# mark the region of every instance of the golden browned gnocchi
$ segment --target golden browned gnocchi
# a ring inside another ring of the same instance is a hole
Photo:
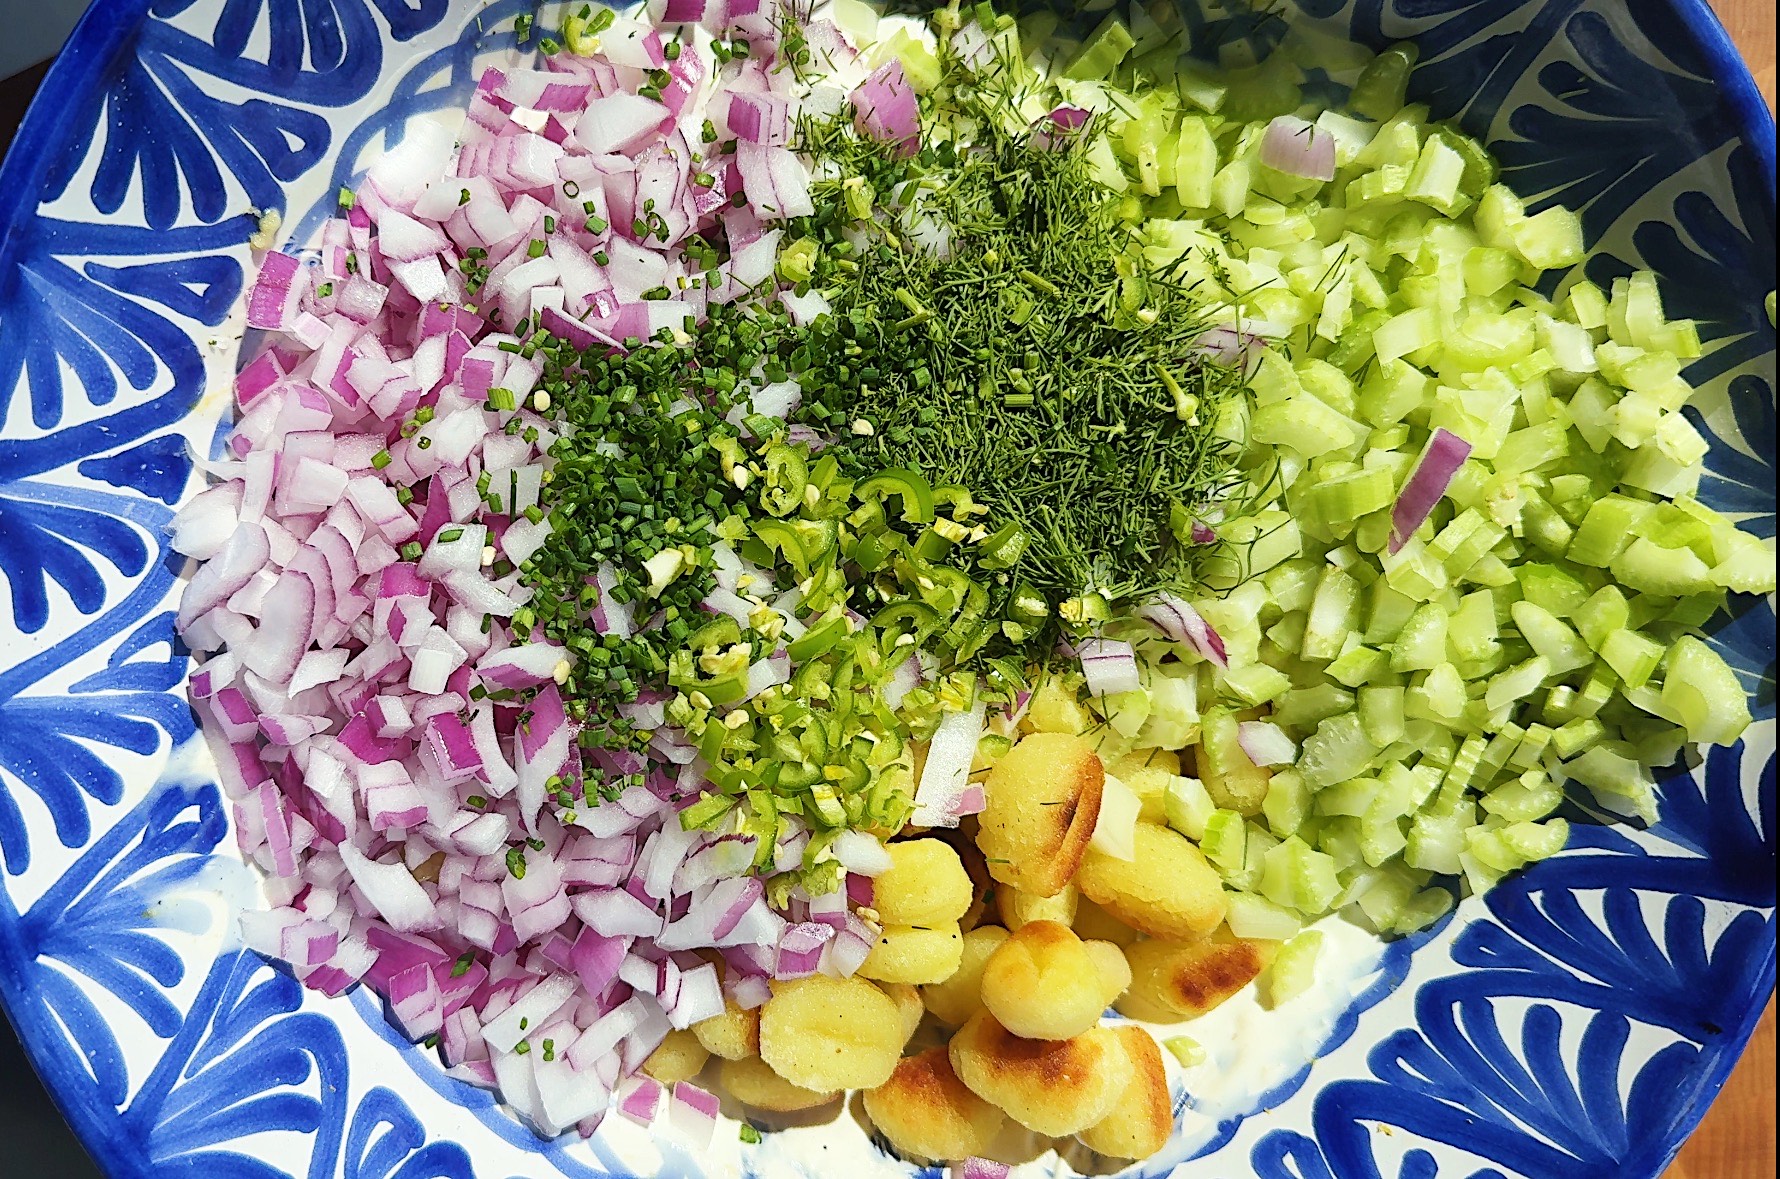
[[[981,982],[984,967],[991,956],[1010,935],[1006,929],[996,926],[981,926],[963,935],[960,968],[945,981],[922,987],[922,997],[927,1008],[942,1022],[953,1027],[961,1026],[982,1009]]]
[[[664,1085],[670,1085],[689,1080],[702,1071],[711,1055],[691,1030],[676,1030],[671,1032],[643,1063],[642,1070],[649,1076]]]
[[[1102,1008],[1112,1006],[1128,989],[1132,980],[1132,971],[1124,951],[1119,945],[1106,941],[1090,940],[1083,943],[1089,955],[1093,960],[1101,987],[1100,992]]]
[[[770,1112],[793,1113],[817,1108],[835,1100],[839,1092],[817,1092],[796,1085],[782,1077],[760,1058],[725,1060],[719,1067],[718,1078],[724,1090],[746,1106]]]
[[[1014,1120],[1037,1133],[1060,1137],[1076,1134],[1110,1115],[1123,1091],[1130,1061],[1119,1038],[1100,1026],[1072,1039],[1057,1041],[1017,1038],[985,1010],[972,1018],[951,1041],[948,1052],[956,1074],[974,1093],[1005,1111]]]
[[[921,985],[942,982],[958,972],[962,957],[962,936],[958,924],[954,921],[936,926],[885,925],[870,954],[858,971],[858,976],[883,982]]]
[[[1134,859],[1124,861],[1090,848],[1077,878],[1083,893],[1119,920],[1152,937],[1188,938],[1205,935],[1223,922],[1227,907],[1221,879],[1196,846],[1170,828],[1141,821],[1136,826]]]
[[[1051,675],[1045,678],[1036,688],[1030,701],[1023,722],[1024,727],[1033,732],[1075,735],[1087,733],[1097,725],[1097,719],[1080,700],[1076,680],[1066,676]]]
[[[808,978],[774,984],[773,995],[762,1009],[760,1029],[760,1057],[781,1077],[815,1093],[875,1087],[888,1079],[902,1053],[902,1023],[895,1003],[873,983],[858,978],[840,979],[817,975]]]
[[[905,1047],[915,1033],[927,1012],[919,989],[911,984],[897,983],[882,983],[880,987],[896,1007],[903,1032],[903,1043]]]
[[[703,1047],[712,1055],[729,1060],[736,1060],[758,1055],[760,1015],[759,1009],[743,1010],[731,999],[727,999],[723,1014],[694,1025],[691,1030]]]
[[[988,960],[982,974],[982,999],[988,1010],[1004,1028],[1022,1038],[1065,1041],[1094,1027],[1105,1008],[1104,983],[1094,956],[1068,927],[1052,921],[1037,921],[1013,932]]]
[[[994,879],[1038,897],[1054,897],[1064,888],[1080,864],[1098,820],[1105,776],[1100,758],[1088,742],[1069,735],[1039,732],[1025,737],[997,763],[987,782],[987,807],[980,817],[978,842]]]
[[[1141,1028],[1128,1025],[1108,1030],[1119,1039],[1131,1064],[1113,1111],[1106,1118],[1080,1133],[1079,1139],[1093,1150],[1113,1158],[1146,1159],[1166,1146],[1174,1130],[1173,1106],[1160,1049],[1152,1036]]]
[[[1006,1121],[1002,1111],[975,1094],[956,1077],[946,1048],[938,1047],[901,1061],[888,1082],[861,1095],[865,1114],[897,1151],[917,1162],[957,1160],[982,1155]]]
[[[1025,893],[1010,885],[999,886],[995,892],[995,903],[1003,926],[1009,930],[1016,930],[1034,921],[1051,921],[1066,925],[1074,924],[1080,897],[1079,889],[1072,883],[1066,885],[1052,897],[1040,897]]]
[[[918,839],[886,845],[893,866],[874,880],[872,907],[885,925],[934,926],[957,923],[970,907],[974,896],[971,881],[957,852],[939,839]]]
[[[1085,897],[1078,903],[1076,920],[1072,923],[1077,934],[1085,940],[1094,940],[1110,942],[1122,947],[1127,947],[1140,939],[1143,935],[1128,925],[1118,920],[1097,904]]]
[[[1118,760],[1107,772],[1120,781],[1138,798],[1140,805],[1139,818],[1145,821],[1163,823],[1166,817],[1165,799],[1169,784],[1180,774],[1180,756],[1171,750],[1137,750]]]
[[[1132,975],[1130,987],[1117,1006],[1126,1016],[1151,1022],[1174,1022],[1203,1015],[1229,999],[1260,975],[1277,950],[1277,943],[1238,940],[1224,935],[1195,941],[1159,939],[1140,942],[1126,952]]]

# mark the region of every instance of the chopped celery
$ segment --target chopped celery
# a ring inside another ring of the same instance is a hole
[[[1312,602],[1303,639],[1303,653],[1307,658],[1327,660],[1335,658],[1339,654],[1342,642],[1352,630],[1358,608],[1360,589],[1353,579],[1333,564],[1325,567]]]
[[[1311,803],[1311,791],[1296,770],[1287,770],[1275,774],[1269,782],[1262,812],[1274,834],[1282,838],[1296,833],[1308,813]],[[1186,830],[1173,821],[1171,810],[1170,823],[1178,830]],[[1205,795],[1204,806],[1211,806],[1209,795]]]
[[[1404,627],[1392,649],[1391,668],[1398,672],[1431,670],[1446,660],[1448,632],[1448,612],[1436,603],[1427,603],[1418,608]]]
[[[1306,930],[1295,937],[1280,949],[1266,975],[1267,997],[1269,1007],[1278,1007],[1305,993],[1314,985],[1316,963],[1323,945],[1323,934],[1318,930]]]
[[[1185,1035],[1174,1035],[1163,1040],[1162,1044],[1184,1068],[1193,1068],[1205,1063],[1208,1058],[1208,1052],[1197,1040]]]
[[[1563,803],[1563,789],[1551,780],[1549,774],[1542,770],[1529,770],[1518,778],[1492,789],[1482,800],[1483,808],[1491,814],[1511,822],[1536,820],[1548,816]]]
[[[1485,698],[1487,707],[1493,711],[1531,696],[1551,673],[1551,662],[1542,655],[1536,655],[1513,668],[1498,675],[1490,681]]]
[[[1601,658],[1612,669],[1622,682],[1634,689],[1647,682],[1661,661],[1664,653],[1661,645],[1631,630],[1616,629],[1607,636],[1600,649]]]
[[[1168,824],[1178,832],[1196,841],[1202,839],[1208,822],[1217,809],[1209,793],[1198,779],[1176,776],[1169,781],[1164,797],[1165,816]],[[1275,775],[1274,783],[1288,775]]]
[[[1653,781],[1648,770],[1635,759],[1602,744],[1593,746],[1577,757],[1564,763],[1564,768],[1571,778],[1589,788],[1603,805],[1620,812],[1633,815],[1648,822],[1656,819],[1656,800]]]
[[[1323,721],[1303,744],[1297,767],[1307,783],[1316,787],[1326,787],[1353,777],[1363,771],[1380,749],[1367,736],[1358,713],[1350,712],[1331,717]]]
[[[1302,930],[1302,921],[1297,912],[1249,892],[1230,892],[1227,899],[1227,923],[1232,934],[1239,938],[1282,942],[1290,939]]]
[[[1263,896],[1275,904],[1312,916],[1327,912],[1339,894],[1340,888],[1335,861],[1331,856],[1315,849],[1296,836],[1291,836],[1266,853],[1260,887]]]
[[[1682,636],[1667,652],[1661,698],[1664,714],[1684,726],[1690,741],[1707,744],[1731,745],[1752,722],[1746,693],[1738,677],[1718,653],[1693,636]]]
[[[1207,818],[1199,841],[1201,850],[1207,859],[1227,874],[1240,872],[1246,861],[1247,838],[1244,817],[1235,811],[1218,808]]]

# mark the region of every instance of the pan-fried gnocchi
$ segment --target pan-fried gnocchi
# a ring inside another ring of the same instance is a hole
[[[981,926],[963,935],[960,966],[954,974],[942,982],[922,987],[922,998],[927,1007],[941,1022],[953,1027],[961,1026],[982,1008],[981,981],[984,968],[990,957],[1009,937],[1008,930],[997,926]]]
[[[762,1060],[757,1057],[743,1060],[724,1060],[718,1070],[718,1079],[725,1090],[744,1105],[769,1112],[792,1113],[818,1108],[835,1101],[839,1092],[817,1092],[794,1084],[781,1076]]]
[[[743,1010],[730,998],[726,1003],[724,1013],[694,1025],[691,1030],[701,1045],[712,1055],[728,1060],[737,1060],[758,1055],[760,1015],[759,1009]]]
[[[1095,956],[1069,928],[1056,922],[1038,920],[1014,932],[987,961],[982,974],[982,1002],[1001,1025],[1016,1035],[1030,1039],[1066,1040],[1092,1029],[1106,1007],[1105,988]]]
[[[935,926],[957,923],[970,908],[973,898],[973,887],[959,855],[952,847],[937,839],[922,839],[891,843],[886,848],[893,866],[874,880],[872,907],[886,925]]]
[[[1132,983],[1117,1007],[1126,1016],[1150,1022],[1175,1022],[1200,1016],[1222,1004],[1259,976],[1272,959],[1278,944],[1220,936],[1196,941],[1157,939],[1137,943],[1127,951]]]
[[[1026,1039],[1013,1035],[986,1010],[973,1017],[950,1042],[949,1053],[956,1074],[972,1091],[1030,1130],[1057,1137],[1073,1135],[1103,1120],[1112,1112],[1124,1090],[1130,1060],[1120,1040],[1109,1028],[1097,1027],[1071,1039],[1056,1041]]]
[[[992,875],[997,881],[1038,897],[1054,897],[1065,887],[1081,863],[1098,820],[1104,780],[1104,767],[1090,742],[1067,734],[1040,732],[1025,737],[997,763],[986,784],[987,807],[979,819],[979,842]]]
[[[1160,1049],[1153,1037],[1142,1028],[1126,1025],[1108,1030],[1120,1041],[1130,1062],[1121,1092],[1109,1116],[1078,1134],[1081,1141],[1090,1148],[1112,1158],[1145,1159],[1164,1148],[1174,1130],[1173,1106]]]
[[[1125,951],[1117,944],[1108,941],[1084,940],[1084,947],[1094,962],[1100,985],[1101,1007],[1105,1008],[1113,1005],[1130,987],[1133,976]]]
[[[946,1047],[937,1047],[901,1061],[887,1083],[862,1095],[864,1112],[895,1149],[917,1162],[958,1160],[982,1155],[1007,1120],[1002,1111],[973,1092],[955,1074]]]
[[[1036,921],[1050,921],[1073,926],[1080,899],[1079,889],[1071,882],[1052,897],[1037,897],[1006,885],[998,887],[995,892],[997,912],[1004,927],[1012,931]]]
[[[838,979],[817,975],[804,979],[777,983],[760,1016],[760,1057],[780,1076],[803,1088],[818,1092],[877,1087],[890,1077],[902,1052],[903,1024],[896,1004],[878,987],[862,979]]]
[[[1078,904],[1076,920],[1072,923],[1077,934],[1085,940],[1094,940],[1111,942],[1121,947],[1127,947],[1139,940],[1143,935],[1135,929],[1114,917],[1100,906],[1084,897]]]
[[[918,1029],[927,1011],[919,989],[915,985],[900,983],[883,983],[880,988],[896,1007],[903,1034],[904,1048]]]
[[[1135,858],[1127,862],[1089,848],[1078,877],[1082,892],[1118,920],[1152,937],[1189,938],[1206,935],[1223,922],[1227,908],[1221,878],[1195,845],[1171,829],[1152,823],[1138,822],[1135,835]]]
[[[962,935],[956,920],[937,926],[886,925],[858,974],[862,977],[888,983],[902,983],[918,985],[942,982],[956,973],[962,961]]]
[[[689,1080],[703,1070],[711,1055],[691,1030],[675,1030],[670,1033],[642,1065],[642,1070],[649,1076],[664,1085],[670,1085]]]

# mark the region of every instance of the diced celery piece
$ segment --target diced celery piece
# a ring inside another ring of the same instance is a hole
[[[1286,837],[1297,832],[1309,812],[1311,804],[1311,791],[1296,770],[1285,770],[1273,775],[1269,782],[1267,795],[1263,805],[1263,814],[1275,836]],[[1205,803],[1211,802],[1207,794]]]
[[[1537,470],[1564,458],[1569,453],[1568,430],[1557,423],[1548,423],[1512,432],[1497,451],[1493,464],[1498,473],[1515,474]]]
[[[1185,1035],[1174,1035],[1163,1040],[1161,1045],[1173,1055],[1183,1068],[1193,1068],[1205,1063],[1208,1058],[1208,1052],[1197,1040]]]
[[[1718,653],[1694,636],[1683,636],[1668,650],[1661,698],[1665,714],[1684,726],[1690,741],[1704,744],[1731,745],[1752,722],[1746,693],[1736,674]]]
[[[1526,601],[1560,617],[1574,614],[1588,598],[1590,592],[1581,580],[1560,567],[1542,563],[1528,563],[1520,566],[1518,579]]]
[[[1410,826],[1404,858],[1407,865],[1444,875],[1456,875],[1461,871],[1460,854],[1465,848],[1465,831],[1476,825],[1475,807],[1465,802],[1448,813],[1426,812],[1417,816]]]
[[[1578,757],[1564,763],[1564,768],[1571,778],[1589,788],[1604,807],[1635,816],[1648,822],[1656,819],[1656,800],[1653,780],[1647,770],[1635,760],[1602,744],[1591,747]]]
[[[1306,394],[1257,408],[1251,421],[1252,439],[1258,442],[1289,446],[1308,458],[1351,447],[1363,436],[1363,428],[1316,397]]]
[[[1182,98],[1209,113],[1217,113],[1224,103],[1227,92],[1227,86],[1210,78],[1190,63],[1183,61],[1176,72],[1176,87]]]
[[[1499,634],[1493,595],[1487,590],[1479,590],[1465,596],[1447,623],[1447,645],[1458,663],[1477,663],[1489,660],[1500,651]]]
[[[1629,604],[1623,593],[1617,586],[1609,584],[1596,591],[1575,613],[1578,630],[1591,648],[1599,652],[1611,634],[1627,626],[1630,619]]]
[[[1339,568],[1329,565],[1324,568],[1308,615],[1301,654],[1310,659],[1330,660],[1338,656],[1343,641],[1353,629],[1358,607],[1360,590],[1358,584]]]
[[[1381,748],[1391,745],[1402,739],[1405,732],[1405,689],[1397,686],[1368,686],[1360,689],[1358,695],[1358,710],[1366,737],[1374,745]]]
[[[1207,822],[1217,808],[1209,793],[1198,779],[1176,776],[1169,782],[1164,798],[1165,817],[1169,826],[1196,842],[1203,838]],[[1286,775],[1275,775],[1275,782]]]
[[[1359,408],[1365,419],[1380,428],[1400,423],[1411,412],[1427,402],[1433,388],[1432,378],[1404,360],[1394,358],[1380,361],[1362,385],[1359,400]]]
[[[1555,732],[1551,727],[1536,722],[1529,725],[1508,763],[1511,768],[1524,771],[1533,769],[1541,765],[1546,750],[1550,745]]]
[[[1387,581],[1381,579],[1368,588],[1368,614],[1363,639],[1367,644],[1378,645],[1392,642],[1399,636],[1417,608],[1416,600],[1392,588]]]
[[[1453,897],[1445,888],[1431,887],[1419,891],[1398,917],[1392,932],[1405,935],[1415,933],[1434,925],[1453,908]]]
[[[1615,577],[1628,588],[1665,597],[1678,597],[1708,592],[1714,588],[1711,568],[1694,553],[1686,548],[1665,548],[1646,537],[1638,537],[1630,542],[1610,563]]]
[[[1619,677],[1626,685],[1635,688],[1643,686],[1655,672],[1664,654],[1664,648],[1658,643],[1632,630],[1618,629],[1608,635],[1600,650],[1601,658]]]
[[[1617,495],[1607,495],[1594,503],[1577,532],[1566,555],[1576,563],[1605,569],[1634,542],[1652,505]]]
[[[1383,934],[1393,932],[1400,916],[1421,886],[1405,871],[1387,871],[1378,874],[1369,886],[1358,895],[1355,902],[1374,929]]]
[[[1608,668],[1598,664],[1590,670],[1588,680],[1576,697],[1573,707],[1574,715],[1582,717],[1594,717],[1610,702],[1619,686],[1617,676]]]
[[[1358,714],[1350,712],[1325,719],[1302,745],[1297,768],[1307,783],[1314,787],[1324,787],[1354,777],[1364,770],[1379,749],[1366,736]]]
[[[1122,20],[1116,14],[1109,14],[1088,38],[1063,72],[1065,77],[1079,81],[1092,81],[1109,77],[1135,45],[1134,39]]]
[[[1440,343],[1441,337],[1439,318],[1431,307],[1419,307],[1400,313],[1378,328],[1373,335],[1374,349],[1381,364],[1399,359]]]
[[[1334,857],[1312,848],[1295,834],[1265,854],[1260,893],[1273,903],[1313,916],[1326,912],[1340,893],[1340,889]]]
[[[1405,199],[1418,201],[1449,215],[1469,204],[1469,198],[1461,194],[1460,185],[1464,177],[1466,160],[1438,136],[1430,136],[1424,143],[1404,191]]]
[[[1256,662],[1233,668],[1223,674],[1222,681],[1231,694],[1244,703],[1253,706],[1263,704],[1278,697],[1291,687],[1291,680],[1289,676],[1263,663]]]
[[[1379,784],[1375,778],[1355,778],[1325,788],[1317,792],[1314,799],[1317,812],[1322,815],[1356,817],[1364,816],[1371,808],[1379,789]]]
[[[1486,705],[1492,711],[1512,704],[1526,698],[1539,688],[1551,673],[1551,662],[1542,655],[1537,655],[1498,675],[1490,681],[1485,698]]]
[[[1535,493],[1528,493],[1523,497],[1521,517],[1524,535],[1539,549],[1553,556],[1562,556],[1567,552],[1574,536],[1574,528],[1544,498]]]
[[[1594,659],[1593,653],[1572,628],[1548,609],[1529,600],[1513,603],[1511,612],[1515,625],[1537,654],[1547,660],[1550,674],[1559,676],[1589,665]]]
[[[1390,472],[1380,467],[1318,482],[1312,486],[1301,509],[1319,522],[1327,524],[1343,524],[1391,505],[1396,497],[1395,483]]]
[[[1570,319],[1579,326],[1590,331],[1604,329],[1608,324],[1609,302],[1604,292],[1592,282],[1584,280],[1572,284],[1566,299],[1567,311]]]
[[[1279,950],[1266,975],[1267,1004],[1271,1008],[1277,1008],[1309,991],[1314,984],[1317,959],[1323,946],[1323,934],[1318,930],[1306,930],[1295,937]]]
[[[1247,841],[1244,817],[1235,811],[1219,808],[1207,819],[1199,842],[1201,850],[1207,859],[1226,874],[1240,872],[1245,862]]]
[[[1570,831],[1568,820],[1556,818],[1540,822],[1525,820],[1512,822],[1500,832],[1501,838],[1523,863],[1531,863],[1551,858],[1561,852],[1568,843]]]
[[[1213,182],[1219,170],[1219,153],[1208,123],[1204,118],[1188,116],[1182,118],[1174,150],[1173,172],[1179,201],[1184,208],[1193,209],[1210,207],[1213,202]]]
[[[1542,768],[1524,772],[1520,777],[1490,791],[1482,800],[1482,806],[1489,813],[1510,822],[1529,821],[1543,818],[1554,812],[1563,802],[1563,790]]]
[[[1227,923],[1232,934],[1237,938],[1284,942],[1291,939],[1302,929],[1302,919],[1296,912],[1249,892],[1228,892],[1227,897]]]
[[[1328,665],[1327,674],[1333,679],[1351,688],[1358,688],[1385,672],[1389,664],[1389,658],[1385,652],[1360,644],[1355,644]]]
[[[1432,669],[1446,661],[1447,655],[1448,613],[1440,604],[1430,602],[1419,606],[1401,632],[1392,648],[1391,665],[1393,670],[1401,672]]]
[[[1541,270],[1549,270],[1576,265],[1584,259],[1585,243],[1580,218],[1572,211],[1559,206],[1552,206],[1537,214],[1515,224],[1510,231],[1516,249],[1529,264]]]
[[[1502,184],[1494,184],[1483,193],[1474,214],[1475,227],[1485,242],[1497,248],[1520,253],[1513,235],[1513,229],[1526,219],[1524,205],[1512,191]]]
[[[1252,164],[1248,157],[1235,157],[1215,174],[1212,185],[1212,207],[1225,217],[1234,218],[1240,216],[1244,210],[1252,182]]]
[[[1406,695],[1406,713],[1409,717],[1449,723],[1455,722],[1463,716],[1466,700],[1464,683],[1457,670],[1451,663],[1442,662],[1409,688]]]

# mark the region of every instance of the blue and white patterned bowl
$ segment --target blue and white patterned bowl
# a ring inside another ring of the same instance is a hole
[[[393,1033],[365,994],[325,1002],[231,940],[231,911],[255,896],[182,693],[189,660],[171,627],[179,567],[162,530],[195,481],[186,448],[215,442],[240,341],[238,306],[256,209],[280,208],[298,240],[314,228],[330,195],[415,118],[462,104],[477,56],[512,53],[512,0],[99,0],[50,74],[0,173],[0,990],[37,1067],[89,1149],[113,1176],[323,1179],[907,1174],[855,1131],[778,1136],[746,1154],[732,1137],[697,1161],[639,1131],[545,1145]],[[1219,1065],[1181,1093],[1183,1131],[1172,1151],[1133,1173],[1278,1179],[1654,1176],[1670,1158],[1726,1076],[1775,981],[1774,613],[1770,601],[1744,600],[1716,637],[1756,697],[1759,722],[1744,743],[1667,776],[1660,821],[1649,830],[1578,826],[1570,851],[1464,907],[1441,930],[1383,949],[1354,936],[1303,1015],[1261,1022],[1235,1008],[1206,1035]],[[1714,438],[1702,495],[1767,538],[1775,534],[1775,334],[1761,306],[1775,275],[1775,126],[1704,0],[1288,0],[1287,14],[1374,46],[1408,38],[1421,46],[1417,95],[1489,141],[1522,193],[1583,208],[1598,282],[1640,266],[1659,272],[1673,313],[1698,318],[1709,349],[1687,374],[1706,390],[1699,418]],[[1187,4],[1195,28],[1221,15],[1221,4]]]

